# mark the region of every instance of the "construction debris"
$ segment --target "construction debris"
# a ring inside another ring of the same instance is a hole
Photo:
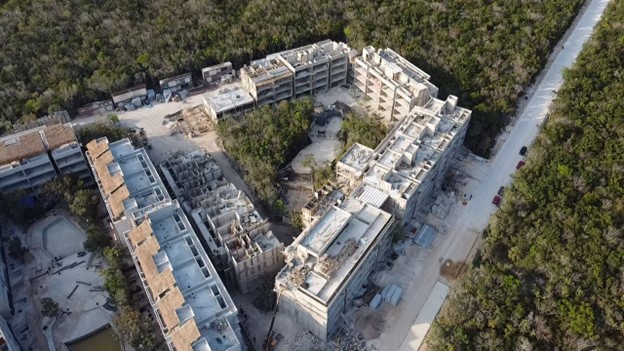
[[[324,351],[328,350],[324,342],[316,337],[312,334],[306,331],[300,331],[296,336],[294,343],[292,345],[292,351]]]
[[[172,129],[172,133],[182,133],[187,136],[193,138],[200,136],[209,131],[213,131],[215,127],[213,123],[210,119],[203,106],[198,106],[191,109],[184,109],[176,113],[164,117],[163,124]]]

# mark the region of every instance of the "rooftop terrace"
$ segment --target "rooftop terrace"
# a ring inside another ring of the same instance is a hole
[[[346,200],[339,207],[335,206],[327,212],[307,230],[300,235],[289,249],[296,252],[293,265],[285,267],[278,277],[278,283],[300,289],[327,303],[349,277],[353,270],[373,245],[377,237],[381,234],[393,218],[388,213],[360,200],[351,197]],[[305,275],[300,284],[293,283],[300,270],[305,267]]]
[[[354,169],[359,172],[363,171],[369,163],[374,152],[371,148],[365,146],[358,143],[354,143],[347,151],[342,157],[339,161],[340,162]]]
[[[150,300],[160,319],[167,342],[178,350],[227,350],[240,344],[235,333],[225,317],[236,313],[236,308],[224,287],[206,253],[202,247],[178,203],[174,200],[167,205],[154,210],[137,220],[137,227],[126,234],[127,239],[130,244],[132,256],[141,272],[142,281],[150,295]]]
[[[254,100],[246,89],[244,89],[240,81],[228,84],[222,85],[217,89],[204,94],[204,100],[215,112],[217,114],[224,112],[230,111],[239,107],[255,103]]]
[[[440,156],[448,147],[460,128],[469,121],[470,111],[456,106],[456,97],[451,96],[445,101],[433,98],[425,107],[416,106],[412,110],[376,148],[369,169],[364,178],[366,182],[385,189],[394,191],[408,196],[413,194],[428,172],[438,160]]]
[[[292,76],[292,73],[284,63],[274,58],[266,58],[258,60],[251,61],[251,64],[242,68],[241,71],[257,84],[259,84],[281,78]]]

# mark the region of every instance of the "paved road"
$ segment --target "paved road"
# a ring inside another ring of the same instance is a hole
[[[511,132],[495,158],[490,162],[485,164],[485,174],[480,182],[475,182],[473,188],[465,191],[475,195],[466,207],[462,208],[458,218],[432,252],[418,284],[404,295],[400,313],[393,323],[392,330],[385,333],[378,340],[385,350],[414,350],[413,342],[415,336],[410,329],[415,326],[415,319],[439,278],[440,261],[448,259],[458,262],[466,260],[472,246],[488,223],[490,216],[497,209],[490,203],[499,187],[510,183],[517,163],[521,158],[517,151],[524,145],[529,146],[539,133],[539,127],[543,122],[556,92],[563,82],[562,70],[571,66],[585,43],[590,37],[594,27],[604,12],[609,0],[592,0],[584,13],[565,42],[564,47],[556,56]]]

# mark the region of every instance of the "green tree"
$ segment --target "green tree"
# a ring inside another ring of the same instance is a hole
[[[624,1],[611,2],[597,27],[572,68],[564,72],[565,82],[559,90],[548,120],[527,156],[527,164],[515,175],[513,184],[505,193],[505,200],[486,232],[478,266],[472,266],[454,290],[434,325],[428,345],[431,350],[619,350],[624,344],[624,295],[621,290],[624,285],[624,237],[621,232],[624,225],[624,123],[624,111],[620,97],[624,92],[624,76],[622,72],[624,52],[623,37]]]
[[[9,240],[8,250],[9,256],[20,261],[23,261],[26,253],[30,250],[23,246],[21,241],[18,237],[14,237]]]
[[[56,302],[52,299],[48,297],[44,297],[41,301],[42,306],[42,310],[41,312],[44,316],[51,317],[56,317],[60,315],[61,311],[59,306],[57,302]]]
[[[108,247],[111,243],[110,237],[99,228],[95,226],[90,226],[86,233],[87,237],[83,245],[85,250],[92,252]]]

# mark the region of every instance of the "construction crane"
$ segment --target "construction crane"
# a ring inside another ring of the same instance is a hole
[[[265,339],[263,346],[263,351],[272,351],[281,337],[279,333],[276,337],[272,331],[277,311],[282,290],[280,288],[277,295],[276,303],[267,337]]]

